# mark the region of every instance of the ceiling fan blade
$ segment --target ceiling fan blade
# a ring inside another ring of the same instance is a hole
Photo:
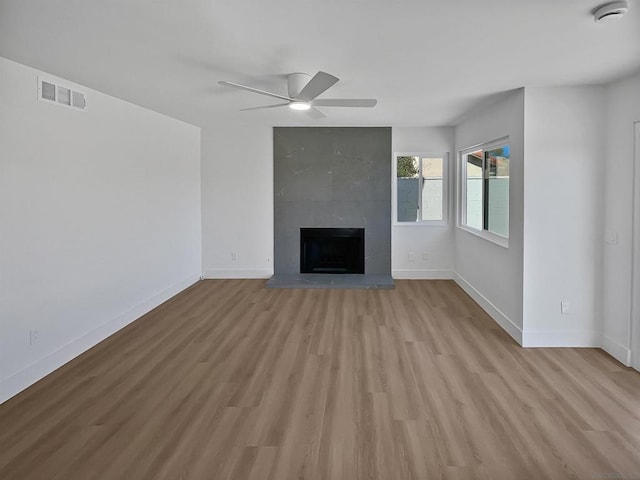
[[[263,109],[275,108],[277,107],[286,106],[290,104],[288,103],[281,103],[279,104],[267,105],[263,106],[253,107],[240,109],[240,111],[245,111]]]
[[[251,87],[231,82],[225,81],[220,81],[217,83],[224,86],[228,86],[245,90],[260,94],[278,98],[284,100],[290,101],[294,100],[285,96],[269,92]]]
[[[309,116],[314,119],[319,119],[327,117],[319,110],[313,107],[310,108],[310,109],[306,111]]]
[[[377,103],[377,99],[319,99],[313,101],[312,105],[316,106],[333,107],[366,107],[370,108],[375,106]]]
[[[305,86],[299,93],[297,98],[306,101],[312,100],[318,96],[339,81],[337,77],[321,71],[319,71]]]

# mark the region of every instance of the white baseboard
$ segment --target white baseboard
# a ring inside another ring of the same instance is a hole
[[[51,354],[39,359],[32,364],[0,382],[0,403],[4,402],[60,367],[105,339],[159,305],[195,283],[201,278],[197,275],[187,278],[156,294],[115,318],[95,329],[65,345]]]
[[[597,331],[581,330],[530,330],[524,329],[522,347],[570,347],[599,348],[601,345],[601,336]]]
[[[513,321],[465,279],[456,272],[454,275],[454,279],[459,286],[480,305],[487,314],[493,318],[500,327],[504,330],[520,345],[522,345],[523,337],[522,329],[516,325]]]
[[[392,270],[392,277],[395,279],[423,279],[427,280],[454,279],[454,272],[451,270],[404,270]]]
[[[614,358],[626,366],[631,366],[632,364],[631,359],[632,355],[632,351],[628,348],[604,334],[601,334],[601,341],[599,346],[606,352]]]
[[[273,274],[273,270],[269,269],[230,269],[226,270],[220,269],[208,269],[203,271],[203,278],[208,279],[261,279],[270,278]]]

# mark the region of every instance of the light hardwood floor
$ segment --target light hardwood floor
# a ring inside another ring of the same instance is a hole
[[[598,349],[522,349],[451,281],[398,281],[396,290],[269,290],[258,280],[201,281],[15,397],[0,406],[0,479],[119,479],[306,479],[401,479],[640,479],[640,373],[626,368]]]

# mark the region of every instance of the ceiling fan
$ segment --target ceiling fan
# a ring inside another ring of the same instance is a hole
[[[281,95],[232,82],[224,81],[218,81],[220,85],[229,86],[280,99],[286,101],[282,103],[241,109],[241,111],[264,109],[288,106],[292,109],[305,111],[313,118],[322,118],[326,116],[315,107],[360,107],[371,108],[377,104],[377,99],[320,99],[316,98],[338,82],[338,78],[325,72],[320,71],[312,77],[305,73],[291,73],[287,77],[288,96]]]

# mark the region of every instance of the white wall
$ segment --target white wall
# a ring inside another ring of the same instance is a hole
[[[510,171],[509,222],[509,247],[506,248],[479,237],[459,228],[454,228],[456,281],[518,342],[522,341],[523,282],[523,179],[524,145],[524,88],[509,93],[494,103],[477,111],[472,112],[455,127],[455,152],[469,147],[508,136],[511,148]],[[457,156],[453,156],[457,167]]]
[[[604,288],[603,311],[603,348],[624,363],[628,363],[631,352],[630,324],[631,312],[632,241],[634,148],[634,122],[640,121],[640,73],[631,77],[609,84],[606,89],[605,127],[606,141],[604,178],[605,184],[604,198],[606,243],[604,245]],[[640,352],[636,352],[637,368],[640,368]]]
[[[603,134],[604,88],[597,86],[554,88],[526,88],[525,93],[524,249],[524,322],[523,346],[599,346],[602,308],[602,253],[603,183],[604,165],[602,161],[604,147]],[[568,313],[561,314],[560,301],[570,301]]]
[[[631,335],[631,352],[629,362],[636,370],[640,371],[640,121],[635,123],[635,166],[633,192],[634,203],[633,210],[633,269],[631,311],[630,333]]]
[[[634,195],[633,232],[633,273],[632,286],[633,290],[632,295],[632,315],[630,327],[631,341],[631,346],[630,363],[635,369],[640,371],[640,121],[635,123],[635,166]]]
[[[202,131],[202,213],[203,245],[202,266],[203,274],[209,278],[269,278],[273,273],[273,131],[271,127],[255,126],[231,126],[222,128],[210,128]],[[235,251],[235,260],[231,256]]]
[[[453,195],[454,175],[453,164],[455,160],[455,155],[453,137],[453,127],[392,127],[392,152],[397,153],[415,152],[438,153],[449,152],[449,224],[444,226],[422,226],[413,224],[392,226],[392,273],[394,278],[453,278],[453,259],[454,245],[453,240],[454,216]],[[410,262],[408,252],[414,252],[414,260]],[[423,259],[423,253],[427,253],[428,259]]]
[[[200,129],[86,88],[76,87],[87,94],[88,108],[84,113],[36,100],[38,71],[0,58],[0,402],[11,396],[197,280],[200,274]],[[39,331],[39,342],[30,346],[30,329]]]

